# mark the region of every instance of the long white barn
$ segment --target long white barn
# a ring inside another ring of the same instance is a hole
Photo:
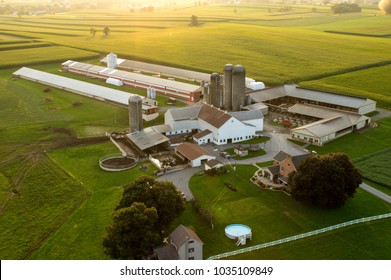
[[[171,135],[194,132],[196,133],[193,138],[198,144],[213,143],[220,145],[238,142],[253,138],[258,132],[263,130],[263,115],[259,110],[254,111],[227,112],[206,104],[198,104],[198,105],[186,108],[170,109],[165,114],[165,124],[171,127],[172,131],[167,133],[167,135]]]

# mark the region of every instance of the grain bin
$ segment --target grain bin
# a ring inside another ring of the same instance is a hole
[[[135,95],[131,95],[128,100],[129,108],[129,131],[130,133],[139,131],[143,129],[142,107],[142,100],[140,96]]]
[[[237,65],[233,67],[232,75],[233,73],[232,86],[232,110],[235,111],[239,111],[244,104],[245,94],[245,78],[246,74],[245,69],[242,65]]]
[[[224,95],[224,108],[227,110],[231,110],[232,108],[232,74],[233,68],[234,68],[232,64],[226,64],[224,68],[224,81],[223,79],[224,87],[223,85],[224,91],[223,89]]]

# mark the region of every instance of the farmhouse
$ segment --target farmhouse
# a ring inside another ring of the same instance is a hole
[[[216,157],[209,153],[208,151],[201,147],[195,144],[191,143],[183,143],[175,147],[175,151],[176,155],[183,159],[188,161],[189,165],[193,167],[197,167],[201,166],[207,162],[211,160],[214,160]]]
[[[145,75],[138,73],[131,72],[84,63],[68,60],[62,64],[62,69],[72,73],[98,79],[106,80],[111,78],[119,81],[126,85],[133,86],[133,87],[146,89],[153,88],[159,93],[191,101],[198,101],[200,98],[202,89],[200,85],[191,84]]]
[[[196,233],[192,230],[180,224],[168,237],[168,244],[155,249],[155,253],[156,257],[160,260],[203,260],[203,243]]]
[[[168,110],[165,114],[165,124],[169,125],[173,130],[166,135],[171,135],[194,132],[196,133],[192,138],[199,144],[209,143],[211,142],[219,145],[238,142],[253,138],[258,132],[263,130],[263,115],[259,110],[255,111],[249,111],[229,112],[219,109],[207,104],[201,103],[194,106]]]
[[[273,159],[274,161],[272,166],[267,167],[263,169],[262,174],[263,176],[271,181],[287,184],[288,182],[288,176],[293,172],[297,172],[297,169],[303,160],[307,158],[311,154],[307,153],[293,156],[286,153],[281,150]]]

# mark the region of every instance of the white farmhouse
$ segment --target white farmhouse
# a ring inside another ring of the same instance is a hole
[[[169,135],[173,135],[177,134],[195,132],[194,139],[198,144],[210,143],[211,142],[219,145],[238,142],[253,138],[256,134],[258,132],[263,130],[263,116],[260,110],[248,111],[229,112],[219,109],[207,104],[200,104],[195,106],[168,110],[165,114],[165,124],[171,126],[172,131],[166,134]]]

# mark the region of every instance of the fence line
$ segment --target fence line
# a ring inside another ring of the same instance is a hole
[[[260,244],[245,248],[229,252],[224,253],[209,257],[208,260],[214,260],[224,258],[235,255],[245,253],[256,250],[273,246],[281,244],[311,236],[330,231],[357,224],[381,219],[389,218],[391,217],[391,213],[386,213],[388,214],[383,214],[369,217],[361,218],[334,225],[316,230],[296,235],[265,243]]]

